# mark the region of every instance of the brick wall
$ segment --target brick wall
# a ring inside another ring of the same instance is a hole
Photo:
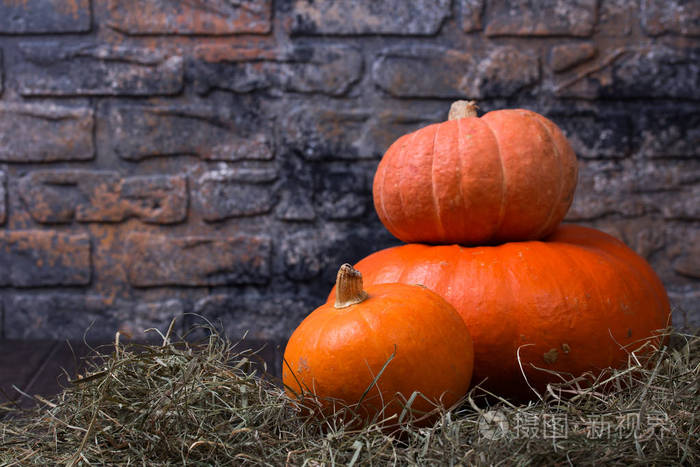
[[[376,219],[371,200],[371,180],[380,155],[397,136],[444,118],[451,99],[478,98],[483,111],[520,105],[551,117],[566,131],[580,159],[580,184],[568,220],[593,225],[617,235],[650,261],[667,286],[674,303],[700,320],[700,8],[698,1],[635,0],[412,0],[361,1],[207,0],[0,0],[0,306],[4,338],[80,338],[89,326],[91,339],[111,339],[116,328],[133,332],[150,327],[165,328],[173,316],[191,312],[222,323],[232,336],[248,330],[257,338],[281,339],[326,296],[339,264],[396,243]],[[197,320],[187,314],[180,319],[180,330]]]

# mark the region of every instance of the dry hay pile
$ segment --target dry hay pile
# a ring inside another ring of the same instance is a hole
[[[92,358],[88,373],[74,380],[58,397],[26,413],[11,412],[0,424],[0,465],[310,465],[426,465],[617,464],[700,465],[700,336],[672,332],[667,346],[655,350],[649,360],[641,361],[636,352],[630,353],[628,369],[607,371],[591,384],[581,385],[585,378],[553,387],[538,402],[517,406],[474,388],[460,406],[450,411],[438,410],[435,424],[420,429],[407,424],[383,429],[376,423],[363,428],[349,428],[341,414],[318,421],[289,399],[275,382],[260,373],[260,366],[250,365],[255,354],[213,333],[202,344],[172,343],[164,336],[164,345],[120,345],[118,340],[108,356]]]

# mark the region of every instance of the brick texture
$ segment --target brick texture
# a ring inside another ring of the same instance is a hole
[[[7,197],[6,194],[6,175],[4,171],[0,171],[0,225],[4,224],[7,216],[7,206],[6,201]]]
[[[594,25],[596,21],[596,0],[496,0],[489,3],[490,15],[485,31],[487,36],[513,35],[518,36],[557,36],[561,35],[582,36],[588,36],[592,34]]]
[[[550,117],[568,137],[580,163],[580,181],[567,221],[593,226],[620,238],[650,262],[664,283],[675,306],[674,323],[700,321],[700,11],[697,1],[626,0],[357,0],[133,0],[0,0],[0,333],[10,339],[81,339],[87,328],[93,340],[112,340],[116,331],[138,335],[151,326],[164,330],[177,315],[179,331],[209,318],[234,338],[246,332],[258,339],[283,342],[300,320],[326,299],[339,266],[398,243],[377,219],[372,198],[373,176],[382,154],[399,136],[446,119],[450,100],[477,99],[481,114],[501,108],[526,108]]]
[[[221,35],[251,33],[256,34],[268,33],[271,28],[271,8],[272,0],[247,0],[236,2],[221,0],[209,0],[205,2],[183,2],[175,0],[134,0],[127,2],[116,0],[109,0],[110,18],[108,22],[110,27],[127,34],[144,34]]]
[[[376,84],[392,96],[401,97],[418,97],[457,98],[468,96],[475,98],[508,97],[529,86],[536,83],[539,76],[538,60],[535,56],[521,52],[510,46],[498,47],[476,55],[457,50],[422,46],[409,49],[397,48],[382,51],[378,59],[374,62],[372,72]],[[432,72],[436,69],[441,69],[440,75]]]
[[[207,160],[233,161],[246,160],[269,160],[274,156],[274,143],[271,137],[271,130],[261,117],[255,116],[253,109],[246,109],[245,116],[236,114],[229,108],[198,105],[164,106],[115,106],[105,112],[106,128],[109,133],[106,137],[105,145],[120,157],[129,160],[136,161],[152,157],[164,157],[178,155],[191,155]]]
[[[234,237],[205,237],[201,236],[171,237],[163,235],[140,233],[134,233],[129,236],[125,247],[128,253],[128,271],[130,284],[137,287],[148,287],[174,285],[195,286],[207,286],[233,284],[258,284],[268,282],[270,274],[270,239],[262,236],[242,235]]]
[[[196,181],[194,202],[197,209],[206,221],[220,221],[228,218],[260,215],[271,211],[275,204],[276,196],[271,184],[278,178],[277,171],[268,169],[248,169],[230,170],[222,170],[206,172]]]
[[[88,32],[91,28],[91,15],[90,0],[31,0],[19,2],[12,0],[1,0],[0,5],[0,33],[6,34],[27,33],[79,33]]]
[[[25,293],[16,295],[10,298],[7,306],[13,311],[9,317],[10,324],[7,339],[50,339],[61,340],[83,335],[91,341],[112,341],[117,330],[127,336],[138,336],[143,340],[149,336],[143,332],[148,328],[167,329],[173,317],[182,319],[183,307],[181,301],[174,299],[157,302],[134,302],[123,300],[114,301],[108,297],[97,295],[83,295],[64,293],[42,293],[38,295]]]
[[[202,94],[218,89],[241,93],[256,91],[287,91],[299,93],[318,93],[333,96],[341,96],[347,93],[360,78],[363,68],[363,59],[357,48],[342,45],[331,45],[323,47],[298,46],[286,51],[243,51],[226,47],[208,47],[200,49],[199,56],[193,71],[198,91]]]
[[[95,151],[93,139],[94,118],[92,110],[86,107],[67,107],[50,102],[40,103],[0,103],[0,162],[34,162],[79,161],[94,159]]]
[[[384,34],[413,35],[432,35],[438,32],[444,20],[451,14],[449,0],[415,0],[408,2],[401,0],[386,0],[382,2],[376,2],[372,0],[356,0],[352,2],[345,2],[341,0],[328,0],[321,2],[310,0],[294,0],[292,12],[293,21],[292,32],[300,34],[322,35],[326,34],[343,35]]]
[[[18,184],[19,194],[32,218],[39,223],[69,223],[75,220],[79,222],[120,222],[131,217],[135,217],[147,223],[170,224],[183,221],[187,213],[187,202],[186,179],[181,176],[166,176],[162,175],[122,178],[115,172],[64,169],[52,171],[35,171],[21,179]]]
[[[666,33],[672,33],[690,36],[700,36],[700,3],[690,0],[642,0],[642,25],[645,31],[651,35],[658,35]]]
[[[81,286],[89,284],[91,275],[90,246],[90,240],[87,234],[78,234],[74,235],[48,231],[29,230],[31,231],[0,231],[0,286],[25,287],[52,286]]]
[[[554,46],[551,51],[550,58],[550,66],[554,72],[561,72],[573,67],[594,57],[596,53],[596,49],[594,45],[589,43],[566,44]]]
[[[460,26],[464,32],[470,32],[482,29],[482,17],[484,5],[484,0],[460,0],[459,4],[460,22]]]
[[[168,56],[160,52],[143,48],[94,44],[63,44],[56,41],[48,42],[21,43],[19,49],[24,61],[19,67],[18,73],[19,91],[24,96],[148,95],[159,94],[169,95],[178,93],[182,89],[183,79],[183,59],[179,56]]]

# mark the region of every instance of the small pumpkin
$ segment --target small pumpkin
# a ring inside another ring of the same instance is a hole
[[[403,413],[404,403],[417,391],[423,395],[414,399],[410,407],[416,416],[433,409],[437,402],[449,407],[466,394],[470,383],[473,364],[473,346],[467,327],[455,309],[437,294],[419,285],[381,284],[363,289],[362,275],[347,263],[339,269],[336,285],[338,292],[335,300],[319,307],[305,318],[290,337],[284,352],[283,381],[291,395],[298,396],[304,393],[313,393],[327,409],[332,409],[334,400],[356,408],[363,418],[369,419],[379,414],[382,419]]]
[[[564,217],[572,202],[577,180],[577,163],[575,154],[562,132],[552,121],[532,111],[521,109],[508,109],[489,112],[478,119],[474,102],[458,101],[450,109],[449,121],[428,126],[401,137],[389,147],[378,166],[373,183],[374,204],[380,220],[393,235],[406,243],[485,244],[540,239],[553,232]]]
[[[421,283],[442,296],[455,307],[466,323],[474,342],[475,359],[473,380],[476,385],[486,379],[483,387],[497,394],[519,400],[534,398],[523,377],[523,370],[531,385],[540,392],[546,389],[546,384],[558,380],[552,374],[538,370],[531,366],[577,375],[626,364],[629,352],[669,325],[670,307],[664,287],[647,262],[615,238],[598,230],[574,225],[563,225],[544,241],[512,242],[497,246],[467,247],[456,245],[431,246],[412,244],[385,249],[370,255],[356,264],[370,286],[387,282]]]

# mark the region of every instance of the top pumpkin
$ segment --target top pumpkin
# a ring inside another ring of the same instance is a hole
[[[381,221],[392,234],[406,243],[485,244],[541,239],[554,231],[570,207],[577,182],[577,164],[576,157],[565,136],[553,122],[534,112],[522,109],[492,110],[478,119],[474,102],[458,101],[453,104],[447,122],[433,124],[401,137],[391,145],[381,160],[374,178],[373,191],[375,207]]]

